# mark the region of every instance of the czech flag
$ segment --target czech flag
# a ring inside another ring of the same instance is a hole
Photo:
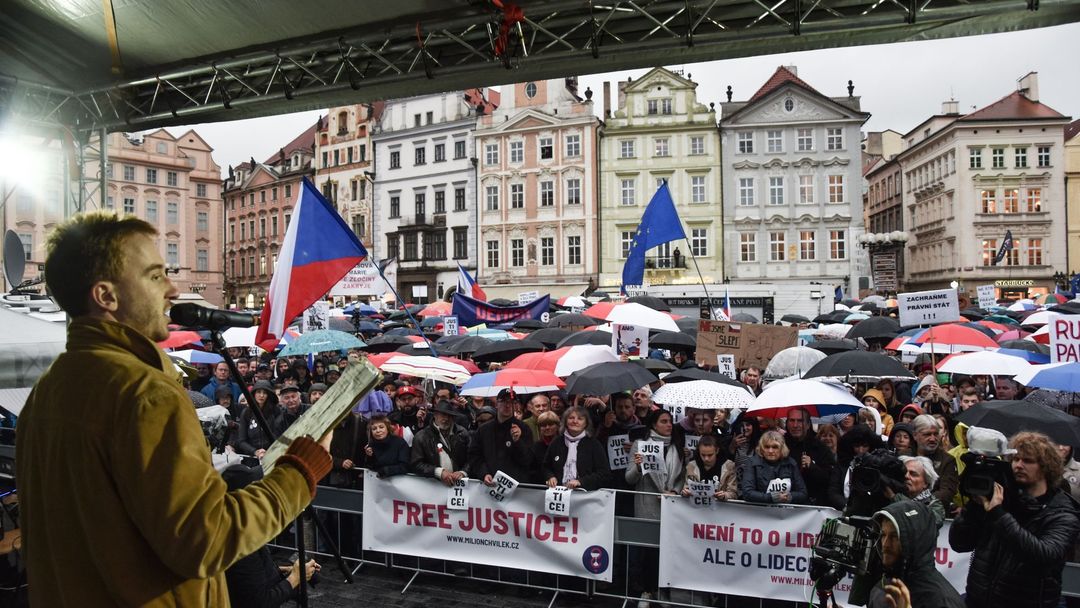
[[[721,312],[722,319],[719,320],[727,321],[731,321],[732,315],[730,299],[728,290],[725,288],[725,295],[723,305]]]
[[[477,282],[459,262],[458,265],[459,271],[457,292],[481,301],[487,301],[486,293],[481,288]]]
[[[293,212],[292,220],[286,231],[256,336],[256,344],[268,352],[274,350],[283,337],[290,321],[321,298],[344,276],[367,257],[368,252],[344,221],[308,179],[304,177]]]

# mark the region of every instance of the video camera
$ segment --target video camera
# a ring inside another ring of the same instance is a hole
[[[998,431],[979,427],[972,427],[967,430],[966,438],[969,450],[960,457],[965,466],[959,480],[959,491],[962,496],[969,498],[980,496],[989,498],[993,496],[995,483],[1000,484],[1005,490],[1006,500],[1013,496],[1011,490],[1015,484],[1010,463],[1002,457],[1016,452],[1008,448],[1007,438]]]
[[[864,575],[871,572],[875,555],[874,548],[880,536],[879,526],[871,517],[849,516],[840,518],[829,519],[824,522],[816,543],[812,549],[813,556],[810,563],[809,576],[820,589],[831,589],[846,575]]]

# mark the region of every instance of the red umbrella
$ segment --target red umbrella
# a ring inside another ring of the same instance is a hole
[[[560,357],[569,351],[570,347],[565,347],[551,351],[526,353],[518,356],[506,364],[503,369],[541,370],[553,373]]]
[[[971,346],[987,348],[997,348],[998,344],[987,335],[975,329],[955,324],[946,324],[932,327],[921,334],[914,336],[911,341],[918,344],[928,344],[958,346]]]
[[[450,315],[452,311],[452,306],[450,302],[439,301],[428,305],[417,313],[416,314],[423,317],[442,316]]]
[[[987,327],[993,330],[999,334],[1003,332],[1007,332],[1014,329],[1004,324],[992,321],[984,320],[980,320],[975,323]]]
[[[172,331],[168,338],[158,343],[158,346],[162,348],[176,348],[182,346],[191,344],[202,345],[202,338],[197,332],[191,331]]]
[[[439,359],[460,365],[472,374],[476,374],[481,372],[480,368],[476,364],[471,361],[449,356],[439,356]]]
[[[596,319],[603,320],[609,315],[611,311],[618,303],[616,302],[600,302],[584,310],[583,314]]]
[[[1017,329],[1011,329],[999,334],[995,338],[996,342],[1001,343],[1010,340],[1015,340],[1022,339],[1030,335],[1029,332]]]

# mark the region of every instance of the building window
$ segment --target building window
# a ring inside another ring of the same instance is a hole
[[[814,150],[814,145],[813,128],[799,128],[797,131],[797,149],[801,152],[809,152]]]
[[[652,99],[654,100],[647,100],[647,115],[657,115],[659,112],[659,107],[658,100]]]
[[[767,151],[770,153],[783,153],[783,134],[782,130],[767,130]]]
[[[545,160],[549,160],[553,158],[553,141],[551,137],[541,137],[539,140],[539,145],[540,159]]]
[[[229,276],[233,277],[237,277],[236,268],[236,259],[230,259],[230,269]],[[240,267],[242,272],[243,268],[242,263]]]
[[[813,204],[815,200],[814,192],[815,188],[814,177],[813,175],[799,175],[799,204]]]
[[[167,201],[167,223],[170,225],[176,225],[179,223],[178,218],[178,203],[174,201]],[[206,212],[198,212],[201,214],[206,215]],[[200,230],[207,230],[204,228],[200,228]]]
[[[167,186],[176,187],[178,186],[178,173],[174,171],[167,171],[166,176],[167,180],[166,182]]]
[[[756,251],[757,235],[754,233],[740,233],[740,262],[756,262]]]
[[[498,144],[496,143],[485,144],[485,165],[495,165],[499,163]]]
[[[499,190],[498,186],[487,186],[485,189],[486,196],[485,197],[485,209],[488,211],[497,211],[499,208]]]
[[[982,190],[980,193],[981,209],[981,213],[996,213],[996,209],[995,190]]]
[[[992,168],[996,169],[1000,169],[1005,167],[1005,152],[1004,148],[992,148]]]
[[[827,149],[831,151],[842,150],[844,149],[843,133],[843,128],[827,128]]]
[[[196,228],[198,232],[207,232],[209,229],[209,213],[205,211],[198,211],[196,215],[197,222]],[[170,207],[173,203],[169,203]]]
[[[422,126],[422,116],[420,113],[416,113],[413,117],[414,118],[413,123],[413,127],[418,127]]]
[[[509,144],[509,150],[510,162],[514,164],[519,164],[524,162],[524,142],[520,141],[511,141]]]
[[[278,236],[278,217],[275,215],[271,217],[271,236],[274,237]]]
[[[781,231],[769,232],[770,250],[770,261],[786,261],[786,237],[785,233]]]
[[[511,264],[512,267],[524,267],[524,239],[511,239],[510,242]]]
[[[389,218],[400,218],[400,196],[396,195],[390,197],[390,213]]]
[[[157,169],[151,168],[146,168],[146,182],[150,184],[157,184]]]
[[[201,272],[209,272],[209,265],[208,261],[209,259],[208,250],[204,249],[197,249],[196,256],[196,271]]]
[[[620,140],[620,158],[634,158],[636,155],[635,144],[635,140],[631,139]]]
[[[256,276],[255,267],[255,257],[250,255],[249,260],[249,274],[252,278]]]
[[[196,196],[199,197],[203,197],[203,198],[207,197],[207,184],[196,184]],[[276,193],[276,188],[275,191]]]
[[[846,238],[846,230],[831,230],[829,234],[830,259],[835,260],[842,260],[847,259]]]
[[[18,236],[22,244],[24,253],[24,257],[26,261],[30,261],[32,259],[33,251],[33,234],[29,233],[18,233]]]
[[[829,203],[835,204],[840,203],[844,203],[846,199],[845,192],[845,181],[843,175],[830,175],[828,178]]]
[[[396,169],[400,168],[400,151],[396,150],[390,152],[390,160],[389,158],[390,169]]]
[[[445,190],[437,190],[434,194],[434,213],[439,214],[446,214]]]
[[[284,187],[284,192],[286,200],[287,200],[291,198],[291,188],[292,188],[291,184],[286,184]]]
[[[438,143],[434,145],[434,162],[444,162],[446,159],[446,148],[444,143]]]
[[[446,235],[445,231],[436,231],[438,232],[427,233],[424,238],[424,259],[429,260],[440,261],[446,259]]]
[[[571,134],[566,136],[565,140],[566,146],[566,150],[565,155],[568,157],[577,157],[581,156],[581,136],[578,134]]]
[[[387,234],[387,257],[391,259],[399,257],[399,238],[397,234]]]
[[[630,250],[632,246],[634,237],[636,233],[635,231],[621,231],[620,238],[620,259],[624,259],[628,258]]]
[[[804,230],[799,232],[799,260],[816,260],[816,232],[811,230]]]
[[[465,187],[456,187],[455,190],[455,200],[454,211],[464,211],[466,208]]]
[[[555,249],[553,237],[543,237],[540,239],[541,245],[540,249],[541,257],[541,265],[546,266],[550,266],[554,265]]]
[[[496,240],[488,240],[486,243],[486,264],[488,268],[496,269],[500,267],[499,250],[499,242]]]
[[[969,148],[969,169],[982,169],[982,148]]]
[[[166,256],[166,261],[169,266],[179,266],[179,260],[178,243],[167,243]]]
[[[245,222],[241,221],[240,223],[239,221],[240,227],[241,241],[245,241],[247,237],[246,224]]]
[[[1048,146],[1041,146],[1037,148],[1037,162],[1039,168],[1045,168],[1050,167],[1050,154],[1051,148]]]
[[[739,178],[739,204],[742,206],[752,206],[756,204],[755,197],[755,193],[754,178]]]
[[[403,248],[403,261],[416,260],[419,258],[418,237],[418,233],[414,232],[404,234],[403,239],[404,243]]]
[[[332,185],[328,182],[325,187],[326,187],[326,191],[325,195],[328,200],[333,200],[332,189]],[[262,189],[259,193],[260,199],[260,203],[266,203],[266,191]]]
[[[708,256],[708,228],[692,228],[690,242],[692,255],[700,257],[704,257]]]
[[[414,192],[414,211],[418,222],[423,222],[426,215],[426,193],[422,192]]]
[[[453,255],[454,259],[464,259],[468,257],[468,248],[467,244],[468,234],[468,227],[455,227],[453,230]]]
[[[545,181],[541,181],[539,185],[540,201],[540,207],[550,207],[554,205],[554,182],[547,180]]]
[[[322,167],[326,169],[329,165],[329,152],[327,151],[323,151],[321,157],[322,155]]]
[[[1005,189],[1003,199],[1003,213],[1019,213],[1020,209],[1019,202],[1019,189]]]
[[[114,209],[114,199],[111,195],[106,197],[105,208],[108,209]]]
[[[1028,165],[1027,160],[1027,147],[1019,147],[1014,149],[1014,166],[1017,168],[1027,168]]]
[[[1041,212],[1041,189],[1033,188],[1027,189],[1026,204],[1025,210],[1030,213]]]
[[[135,167],[130,165],[123,165],[123,177],[125,181],[135,181]]]
[[[754,152],[753,139],[753,132],[745,131],[737,133],[737,151],[741,154],[751,154]]]
[[[286,233],[288,229],[290,224],[291,218],[291,214],[287,213],[284,216],[284,224]]]
[[[133,198],[125,197],[123,201],[123,210],[125,214],[131,215],[135,214],[135,199]]]
[[[692,136],[690,139],[690,155],[705,155],[705,138],[702,136]]]
[[[981,243],[982,257],[982,266],[992,266],[997,253],[997,244],[996,239],[983,239]]]
[[[350,146],[347,150],[347,163],[350,164],[354,162],[354,148]]]
[[[691,186],[691,203],[705,203],[707,199],[706,190],[706,180],[705,176],[690,176]]]
[[[422,165],[426,164],[426,147],[423,145],[418,145],[414,147],[414,165]]]
[[[1041,238],[1028,239],[1027,258],[1027,265],[1034,266],[1038,266],[1043,264],[1043,244]]]
[[[567,186],[566,199],[566,205],[580,205],[582,201],[581,198],[581,178],[571,178],[566,181]]]
[[[784,205],[784,178],[782,177],[772,176],[774,177],[769,177],[769,205]]]
[[[425,115],[425,124],[429,125],[432,124],[433,120],[433,111],[428,111]]]
[[[666,157],[670,156],[669,145],[669,139],[665,137],[666,138],[654,138],[654,156],[659,157]]]
[[[631,206],[636,205],[636,195],[635,191],[636,187],[636,179],[630,178],[628,179],[621,179],[620,186],[620,198],[622,206]]]
[[[466,142],[463,140],[454,140],[454,159],[461,159],[465,158],[466,154]]]
[[[524,185],[519,183],[510,184],[510,200],[512,209],[524,209]]]
[[[582,248],[581,245],[581,236],[567,236],[567,265],[581,265]]]

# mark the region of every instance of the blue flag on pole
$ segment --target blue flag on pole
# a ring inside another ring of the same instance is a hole
[[[638,228],[633,238],[623,270],[621,292],[626,293],[625,289],[627,285],[642,285],[644,276],[645,255],[648,250],[673,240],[684,239],[685,235],[666,181],[664,181],[654,195],[645,210]]]
[[[834,293],[834,301],[837,303],[841,302],[844,298],[843,286],[840,285],[835,288]]]

